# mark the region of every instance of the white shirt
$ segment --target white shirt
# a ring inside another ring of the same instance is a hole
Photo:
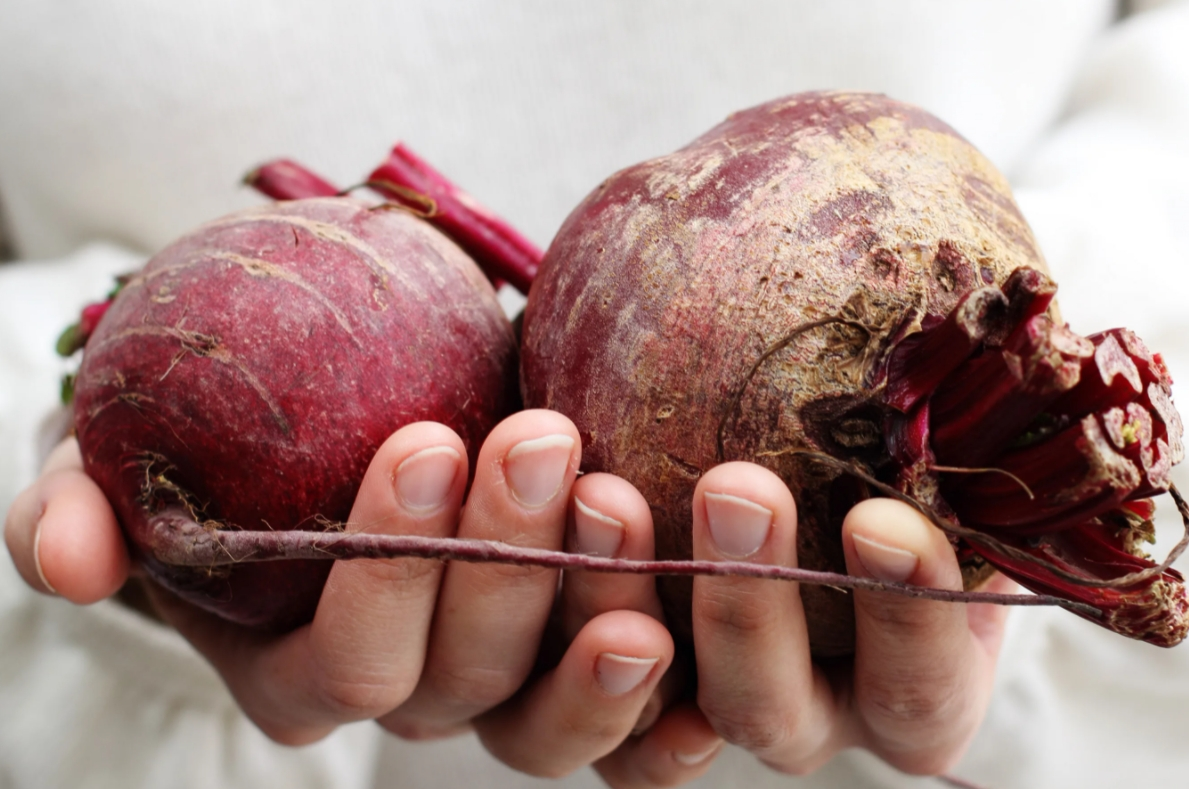
[[[612,171],[683,145],[734,110],[811,87],[877,90],[926,107],[962,132],[1009,175],[1060,286],[1063,314],[1082,333],[1127,324],[1165,355],[1175,378],[1189,376],[1189,311],[1183,307],[1189,263],[1189,3],[1134,3],[1144,11],[1118,24],[1110,0],[833,0],[686,1],[452,0],[414,4],[378,0],[164,3],[136,0],[81,3],[9,0],[0,16],[0,202],[19,261],[0,267],[0,512],[36,474],[38,424],[53,409],[62,363],[51,354],[54,336],[120,272],[199,222],[258,200],[235,182],[250,167],[273,156],[291,155],[345,185],[363,177],[400,138],[543,245],[582,196]],[[296,751],[271,744],[243,717],[212,670],[176,635],[109,601],[83,609],[27,591],[8,562],[0,561],[0,787],[368,787],[525,786],[535,782],[500,766],[471,739],[404,744],[367,723],[346,727],[318,745]],[[955,774],[995,787],[1177,785],[1189,769],[1189,647],[1165,651],[1116,637],[1061,611],[1022,610],[1011,617],[996,694],[986,725]],[[862,754],[844,754],[799,786],[926,786]],[[727,751],[698,786],[791,784],[739,751]],[[561,785],[599,786],[586,769]]]

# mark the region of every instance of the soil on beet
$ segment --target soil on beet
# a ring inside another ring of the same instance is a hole
[[[660,558],[689,558],[692,491],[701,473],[724,460],[749,459],[776,471],[790,486],[799,506],[798,562],[806,568],[844,570],[839,534],[842,516],[866,491],[836,471],[813,466],[790,451],[806,448],[861,461],[878,475],[888,457],[879,437],[882,413],[876,399],[875,363],[894,341],[916,330],[928,316],[944,316],[972,288],[1001,283],[1019,266],[1045,269],[1038,247],[1001,174],[957,132],[919,109],[872,94],[817,93],[799,95],[740,112],[681,150],[621,171],[605,181],[572,213],[549,249],[528,301],[522,348],[522,385],[526,406],[557,409],[576,421],[584,441],[584,470],[618,473],[637,486],[652,506]],[[813,649],[818,656],[848,654],[853,648],[853,615],[849,593],[824,587],[803,587]],[[670,621],[688,628],[689,579],[661,579]],[[815,323],[753,370],[758,359],[797,328]]]

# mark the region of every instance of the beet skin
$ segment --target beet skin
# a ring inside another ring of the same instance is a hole
[[[843,570],[840,519],[863,492],[852,478],[789,453],[806,449],[859,460],[876,472],[889,460],[880,433],[886,410],[877,398],[876,365],[892,342],[947,314],[974,288],[1003,284],[1016,268],[1045,269],[1041,254],[999,171],[952,128],[917,108],[872,94],[814,93],[793,96],[735,114],[683,149],[619,172],[605,181],[571,214],[548,251],[528,300],[522,348],[522,384],[526,406],[556,409],[575,419],[584,440],[584,470],[618,473],[637,486],[653,508],[659,558],[689,558],[692,491],[701,473],[724,460],[747,459],[768,466],[788,483],[799,506],[798,562],[809,569]],[[802,587],[813,649],[817,655],[845,654],[853,648],[853,615],[849,592],[826,587]],[[661,587],[672,623],[688,622],[689,580],[664,578]],[[841,318],[802,333],[752,371],[759,358],[800,326]]]
[[[163,250],[124,286],[88,341],[75,388],[76,426],[86,469],[108,496],[139,558],[155,580],[190,601],[238,623],[275,629],[289,628],[311,617],[331,563],[311,561],[247,564],[217,569],[170,566],[155,559],[150,515],[180,505],[199,523],[231,529],[319,529],[345,521],[367,466],[379,445],[398,427],[418,420],[442,421],[460,434],[472,455],[494,424],[517,407],[515,338],[488,282],[466,255],[431,226],[401,210],[381,210],[349,198],[328,198],[286,202],[241,212],[207,224]]]

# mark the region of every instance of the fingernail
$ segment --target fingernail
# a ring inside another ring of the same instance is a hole
[[[675,761],[684,766],[691,767],[703,763],[718,752],[722,746],[722,741],[719,741],[707,749],[693,753],[673,752],[672,756]]]
[[[907,580],[915,571],[919,563],[919,557],[910,551],[887,545],[853,533],[852,538],[860,562],[870,575],[881,580],[898,582]]]
[[[396,491],[405,509],[415,512],[427,512],[436,509],[445,503],[451,491],[462,457],[453,447],[439,446],[424,449],[406,458],[398,467],[395,474]]]
[[[591,508],[575,497],[575,534],[577,545],[577,552],[597,557],[613,557],[618,553],[624,538],[625,528],[623,523]]]
[[[598,683],[608,694],[615,696],[622,695],[636,688],[646,679],[660,658],[642,658],[622,656],[612,653],[601,653],[596,660],[595,672]]]
[[[542,506],[554,498],[561,487],[567,472],[574,441],[569,435],[556,434],[521,442],[513,447],[504,458],[505,473],[512,495],[525,507],[534,508]]]
[[[705,498],[709,528],[713,541],[723,553],[737,557],[749,556],[759,550],[764,543],[770,530],[773,515],[772,511],[749,500],[728,494],[706,493]]]
[[[57,590],[50,584],[43,571],[40,556],[40,543],[42,535],[42,530],[43,520],[39,520],[35,527],[33,546],[33,556],[35,569],[40,580],[51,594],[58,595]]]

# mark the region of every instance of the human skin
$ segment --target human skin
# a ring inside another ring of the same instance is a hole
[[[986,710],[1005,611],[985,606],[961,606],[860,592],[856,594],[857,643],[854,664],[826,668],[812,662],[797,587],[749,579],[699,578],[694,586],[694,630],[698,687],[695,701],[674,704],[684,678],[669,670],[675,652],[651,578],[588,573],[566,575],[558,614],[564,653],[552,669],[532,675],[554,600],[558,576],[552,570],[397,559],[339,562],[334,566],[313,622],[283,636],[267,636],[229,624],[154,589],[156,609],[214,665],[247,716],[276,741],[296,745],[321,739],[341,723],[371,718],[396,735],[420,740],[473,729],[496,758],[531,775],[561,776],[589,763],[614,787],[671,786],[703,774],[726,741],[747,749],[778,771],[811,772],[845,747],[865,747],[902,770],[925,773],[941,772],[960,757]],[[635,487],[609,474],[576,475],[582,447],[571,421],[551,411],[526,411],[501,422],[480,450],[475,479],[464,507],[466,457],[458,437],[438,423],[418,423],[398,430],[374,456],[349,521],[392,533],[453,534],[641,559],[652,558],[653,540],[650,509]],[[32,588],[84,605],[111,596],[134,572],[112,511],[80,466],[76,445],[66,442],[51,456],[40,478],[16,499],[6,520],[6,541],[19,572]],[[749,463],[727,463],[704,474],[693,497],[695,558],[795,563],[796,508],[790,492],[773,473]],[[903,504],[876,499],[855,507],[843,526],[849,573],[959,589],[961,572],[944,536]]]

